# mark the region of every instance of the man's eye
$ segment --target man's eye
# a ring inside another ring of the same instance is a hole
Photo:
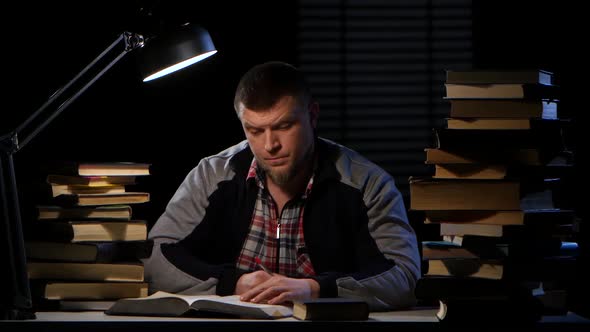
[[[284,123],[286,124],[282,124],[277,128],[283,130],[284,130],[288,129],[292,127],[292,123]]]
[[[261,131],[263,130],[257,129],[250,129],[249,131],[251,135],[258,135],[263,132]]]

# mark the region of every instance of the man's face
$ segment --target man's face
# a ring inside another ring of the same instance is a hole
[[[311,161],[314,141],[314,130],[316,126],[318,109],[315,103],[308,107],[303,108],[293,96],[284,96],[268,109],[255,111],[244,107],[241,113],[241,121],[247,139],[259,166],[265,171],[270,179],[279,186],[285,184],[293,179],[298,172],[303,170],[306,162]]]

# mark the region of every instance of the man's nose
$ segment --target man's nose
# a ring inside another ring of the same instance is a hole
[[[278,137],[274,131],[270,130],[268,130],[265,134],[265,150],[268,152],[272,152],[278,150],[280,147],[280,141]]]

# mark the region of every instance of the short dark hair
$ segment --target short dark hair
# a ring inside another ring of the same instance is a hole
[[[271,108],[282,96],[293,96],[304,106],[309,103],[311,96],[310,90],[304,75],[301,71],[294,66],[285,62],[275,61],[271,61],[254,66],[243,75],[236,89],[234,100],[234,107],[239,117],[240,107],[241,103],[247,108],[255,110],[266,109]]]

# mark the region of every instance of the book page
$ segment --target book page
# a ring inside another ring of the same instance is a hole
[[[292,315],[292,310],[289,306],[254,303],[241,301],[239,295],[224,296],[214,295],[186,295],[170,293],[162,291],[159,291],[147,297],[135,299],[136,300],[142,300],[172,297],[181,299],[190,304],[200,300],[207,300],[213,302],[228,304],[234,306],[249,308],[254,308],[262,311],[271,316],[275,316],[286,317]]]

